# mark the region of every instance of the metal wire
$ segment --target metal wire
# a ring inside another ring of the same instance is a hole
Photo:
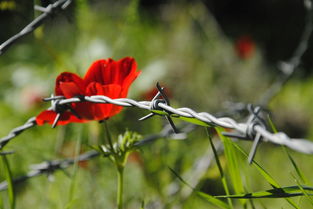
[[[0,150],[12,139],[14,138],[26,130],[31,128],[37,125],[36,123],[36,119],[37,118],[33,117],[29,119],[24,125],[17,127],[12,130],[11,131],[8,135],[0,139]]]
[[[77,157],[72,159],[58,160],[47,161],[37,164],[31,165],[31,169],[26,175],[13,179],[13,184],[16,185],[25,181],[31,178],[44,174],[50,175],[54,173],[55,171],[65,169],[72,165],[76,162],[86,161],[99,156],[101,154],[100,153],[94,150],[87,152],[78,156]],[[0,183],[0,191],[6,190],[8,186],[7,181],[4,181]]]
[[[94,150],[83,153],[74,158],[67,159],[61,160],[57,160],[45,161],[41,163],[32,165],[30,166],[30,170],[27,174],[13,179],[13,184],[16,185],[20,183],[24,182],[31,178],[41,175],[46,174],[49,176],[58,170],[63,170],[67,168],[75,163],[90,160],[95,158],[101,156],[101,153],[95,150]],[[141,140],[134,144],[138,148],[155,141],[161,138],[174,139],[184,139],[188,136],[186,134],[193,130],[196,126],[189,124],[185,125],[180,129],[184,133],[176,134],[174,133],[170,125],[166,125],[159,133],[149,135],[145,137]],[[6,190],[8,186],[7,181],[0,182],[0,191]],[[5,153],[10,155],[11,153]]]
[[[86,96],[77,98],[77,97],[66,99],[58,97],[54,98],[50,98],[50,100],[58,100],[57,105],[64,105],[72,103],[86,102],[86,101],[94,103],[108,103],[126,107],[136,107],[142,109],[148,110],[159,115],[169,116],[187,121],[203,126],[216,126],[234,130],[235,131],[244,136],[255,136],[256,134],[260,134],[263,141],[286,146],[296,151],[309,154],[313,154],[313,142],[303,139],[297,139],[288,137],[285,133],[281,132],[277,133],[272,133],[258,122],[251,121],[245,122],[237,122],[233,119],[229,117],[218,117],[206,112],[197,112],[188,107],[179,108],[175,108],[161,102],[155,103],[155,101],[137,101],[126,98],[112,99],[105,96],[95,95],[97,96]],[[12,130],[9,135],[1,139],[0,140],[0,148],[2,148],[13,138],[25,130],[35,126],[35,121],[32,117],[26,124],[17,128]],[[54,109],[56,107],[50,107],[48,110]],[[254,140],[251,137],[250,140]]]
[[[308,47],[310,38],[313,30],[313,11],[312,0],[304,0],[304,7],[306,11],[305,24],[304,29],[300,38],[299,43],[294,52],[292,56],[288,61],[282,62],[278,65],[278,69],[280,70],[282,74],[277,79],[267,90],[264,94],[260,97],[259,102],[260,105],[265,106],[279,93],[288,81],[294,74],[296,70],[299,66],[301,62],[301,59]]]
[[[71,2],[71,0],[59,0],[43,8],[44,7],[35,6],[35,9],[39,10],[43,13],[36,18],[26,26],[18,33],[15,35],[11,37],[0,45],[0,55],[1,55],[13,44],[21,38],[25,36],[33,31],[38,27],[43,24],[46,19],[53,14],[54,14],[59,10],[63,10],[67,8]]]

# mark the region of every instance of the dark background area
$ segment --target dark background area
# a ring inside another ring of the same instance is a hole
[[[242,35],[249,35],[258,45],[263,51],[264,56],[269,63],[275,65],[280,61],[288,60],[297,46],[303,30],[306,16],[303,1],[283,0],[258,0],[254,1],[244,0],[207,0],[202,2],[204,2],[208,9],[214,16],[225,34],[231,39],[235,40]],[[148,10],[150,15],[158,16],[158,9],[169,2],[165,0],[156,1],[142,0],[141,3],[143,9]],[[309,44],[309,48],[305,54],[303,59],[303,63],[300,66],[304,68],[302,71],[303,75],[311,74],[311,70],[313,65],[312,53],[313,54],[312,44]]]
[[[234,40],[243,35],[249,35],[263,51],[265,57],[269,64],[275,64],[279,61],[286,60],[291,57],[294,50],[298,43],[303,30],[305,19],[305,10],[303,5],[303,1],[283,0],[258,0],[254,1],[244,0],[208,0],[203,1],[210,12],[214,15],[222,30],[229,38]],[[33,18],[34,14],[32,1],[27,1],[1,0],[0,3],[1,8],[0,13],[0,24],[1,26],[0,41],[3,42],[22,28]],[[176,1],[162,0],[153,1],[147,0],[140,0],[141,13],[144,14],[143,18],[147,16],[158,21],[162,21],[160,13],[160,10],[164,4],[177,3]],[[312,56],[313,50],[310,46],[304,57],[303,62],[300,66],[304,68],[303,75],[310,74],[313,64]],[[49,0],[40,0],[43,7],[54,1]],[[6,2],[15,2],[13,8],[3,6]],[[67,10],[68,13],[72,13],[74,10]],[[184,3],[190,3],[188,0]],[[71,6],[75,7],[75,3]]]

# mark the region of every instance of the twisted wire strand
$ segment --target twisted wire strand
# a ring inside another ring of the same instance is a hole
[[[92,96],[76,97],[67,99],[61,98],[50,98],[51,101],[59,100],[53,104],[48,110],[54,110],[56,105],[64,105],[72,103],[86,102],[86,101],[94,103],[107,103],[127,107],[136,107],[140,109],[148,110],[159,115],[166,115],[203,126],[216,126],[234,130],[235,131],[244,136],[254,136],[258,134],[262,136],[262,141],[269,142],[280,145],[284,145],[296,151],[309,154],[313,154],[313,142],[305,139],[297,139],[288,137],[285,133],[281,132],[276,133],[272,133],[266,129],[266,127],[261,124],[252,122],[237,122],[233,119],[229,117],[218,117],[206,112],[197,112],[190,108],[185,107],[181,108],[175,108],[161,102],[149,101],[138,101],[127,98],[112,99],[105,96],[98,95],[96,96]],[[9,135],[1,139],[0,140],[0,149],[4,147],[9,141],[21,133],[25,130],[35,126],[36,124],[35,119],[32,118],[22,126],[12,130]],[[253,138],[249,139],[253,141]]]
[[[59,170],[63,170],[74,164],[78,162],[87,161],[95,158],[101,156],[101,153],[95,150],[92,150],[79,155],[77,157],[60,160],[54,160],[46,161],[36,164],[30,166],[30,170],[24,175],[13,179],[13,184],[16,185],[20,183],[24,182],[31,178],[41,175],[45,174],[52,175],[55,171]],[[155,134],[151,134],[145,137],[133,145],[139,148],[140,147],[153,142],[161,138],[177,139],[177,137],[169,125],[165,125],[160,132]],[[185,139],[188,132],[192,131],[196,126],[189,124],[184,126],[180,129],[184,131],[179,136],[181,137],[178,139]],[[0,183],[0,191],[7,190],[8,186],[7,180]]]
[[[259,100],[259,104],[266,106],[282,89],[295,73],[301,63],[301,59],[309,47],[309,43],[313,29],[313,8],[312,4],[313,4],[312,0],[304,0],[304,7],[306,11],[304,29],[301,35],[298,45],[294,51],[292,56],[289,60],[281,62],[278,67],[282,74],[277,79],[267,90],[264,94],[262,94]]]
[[[31,165],[31,169],[26,175],[18,177],[14,179],[13,180],[13,184],[16,185],[20,183],[24,182],[31,178],[44,174],[52,175],[55,171],[65,169],[72,165],[76,162],[79,162],[89,160],[99,156],[101,154],[100,153],[94,150],[86,152],[80,155],[75,158],[70,159],[60,160],[45,161],[41,163],[37,164]],[[0,183],[0,191],[4,191],[8,188],[8,184],[7,181],[4,181]]]
[[[21,126],[17,127],[10,131],[10,133],[6,136],[0,139],[0,150],[11,140],[16,137],[20,134],[26,130],[36,126],[36,119],[35,117],[31,117],[26,123]]]
[[[18,33],[14,35],[0,45],[0,55],[2,55],[7,49],[21,38],[25,36],[33,31],[38,27],[43,24],[46,19],[53,14],[58,10],[63,10],[67,8],[71,2],[71,0],[59,0],[55,2],[48,5],[47,7],[43,8],[42,8],[38,6],[34,9],[39,8],[43,13],[36,18],[26,26]]]

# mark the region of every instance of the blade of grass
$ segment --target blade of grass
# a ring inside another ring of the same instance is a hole
[[[288,150],[284,147],[283,148],[289,159],[294,168],[302,183],[307,184],[308,184],[308,181],[304,175],[299,168],[297,164],[290,154]]]
[[[301,179],[302,183],[307,184],[308,184],[308,182],[304,175],[301,171],[297,165],[295,161],[290,154],[288,150],[288,149],[285,148],[285,146],[282,146],[284,150],[292,164],[296,172],[300,179]],[[278,131],[276,127],[271,119],[269,115],[267,117],[268,122],[274,133],[277,133]]]
[[[252,199],[249,199],[249,204],[250,202],[251,209],[256,209],[254,203]]]
[[[297,178],[292,174],[291,174],[295,180],[299,188],[308,199],[312,205],[313,207],[313,198],[311,196],[313,195],[306,192],[308,191],[302,186]]]
[[[201,192],[195,189],[187,182],[173,169],[169,167],[168,167],[173,174],[184,184],[194,191],[197,195],[203,198],[212,204],[220,208],[226,209],[230,209],[230,206],[224,202],[210,195],[203,192]]]
[[[276,188],[280,188],[279,184],[272,178],[270,174],[263,169],[257,162],[253,160],[252,163],[257,169],[260,173],[265,179],[274,189]],[[238,145],[234,143],[234,145],[244,156],[248,157],[248,154]],[[299,209],[299,208],[290,198],[286,198],[286,201],[295,208]]]
[[[298,167],[296,163],[291,156],[285,146],[282,146],[286,153],[287,153],[288,157],[296,171],[298,175],[301,179],[303,183],[307,184],[307,182],[304,176]],[[278,131],[271,118],[269,114],[267,116],[268,124],[269,124],[271,128],[274,133],[278,133]],[[292,204],[291,200],[286,200],[291,204]]]
[[[269,124],[271,128],[274,133],[278,133],[278,131],[276,127],[271,119],[269,114],[267,114],[267,118],[268,124]]]
[[[75,198],[75,191],[77,191],[77,183],[78,179],[77,175],[78,171],[78,162],[79,164],[78,158],[81,147],[82,139],[82,129],[79,130],[77,137],[77,143],[76,143],[74,156],[75,160],[73,167],[73,173],[71,177],[71,181],[69,191],[69,198],[67,203],[65,207],[65,209],[66,209],[72,208],[76,201],[77,203],[78,198]]]
[[[252,163],[257,169],[259,172],[273,188],[280,188],[279,184],[272,178],[270,174],[263,169],[257,162],[253,160]],[[245,157],[248,157],[248,155],[239,145],[235,144],[234,143],[234,147],[238,149]]]
[[[215,160],[217,164],[221,179],[223,186],[224,189],[226,194],[229,195],[229,189],[228,187],[226,178],[220,162],[219,159],[217,151],[212,140],[212,137],[209,129],[207,127],[207,132],[209,139],[210,144],[213,152],[214,154]],[[233,207],[231,199],[227,199],[228,203],[230,207],[230,208],[234,208]]]
[[[0,197],[0,207],[1,209],[4,208],[3,202],[3,198],[1,194]]]
[[[223,129],[218,127],[214,128],[217,132],[224,145],[224,152],[228,163],[227,166],[230,177],[235,193],[242,193],[245,191],[241,177],[241,173],[239,163],[238,156],[232,141],[229,137],[222,135]],[[240,200],[241,204],[244,205],[246,204],[246,200]]]
[[[288,197],[301,196],[305,196],[305,191],[308,196],[312,196],[313,194],[313,187],[301,186],[288,186],[290,187],[286,187],[276,188],[268,190],[250,193],[243,194],[227,195],[214,196],[214,197],[219,198],[236,198],[241,199],[264,198],[281,198]],[[309,193],[306,192],[311,192]]]
[[[12,174],[10,167],[9,162],[6,156],[4,155],[2,155],[2,161],[3,161],[5,177],[8,185],[8,190],[7,188],[9,199],[10,209],[14,209],[15,207],[15,200],[14,187],[13,183]]]
[[[196,192],[197,194],[198,195],[212,204],[217,206],[221,208],[228,209],[230,209],[229,205],[225,203],[222,201],[221,201],[213,196],[210,195],[203,192],[198,191]]]

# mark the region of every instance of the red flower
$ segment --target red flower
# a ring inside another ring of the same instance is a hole
[[[132,83],[140,73],[137,69],[137,65],[134,59],[129,57],[126,57],[120,60],[116,61],[112,59],[102,60],[97,60],[91,65],[83,79],[75,74],[67,72],[62,73],[56,78],[55,95],[58,96],[63,96],[66,98],[71,98],[77,96],[105,95],[113,99],[118,98],[126,98],[128,91],[128,89]],[[75,103],[71,104],[72,111],[66,111],[62,113],[58,122],[57,125],[64,125],[73,122],[77,122],[82,123],[91,120],[103,120],[113,116],[121,111],[122,107],[110,104],[98,104],[87,102],[83,102],[79,103]],[[51,110],[47,110],[42,112],[37,116],[36,121],[38,125],[42,125],[45,123],[53,124],[56,117],[57,113]]]
[[[242,35],[244,36],[239,37],[236,42],[235,45],[235,49],[238,55],[241,59],[246,59],[251,57],[251,56],[254,52],[255,48],[255,44],[251,37],[247,35]]]
[[[148,100],[148,101],[153,99],[156,94],[158,93],[158,89],[154,87],[150,89],[142,94],[141,97],[144,100]],[[164,88],[164,90],[163,90],[167,97],[170,98],[172,97],[172,94],[170,90],[168,89],[170,88]]]

